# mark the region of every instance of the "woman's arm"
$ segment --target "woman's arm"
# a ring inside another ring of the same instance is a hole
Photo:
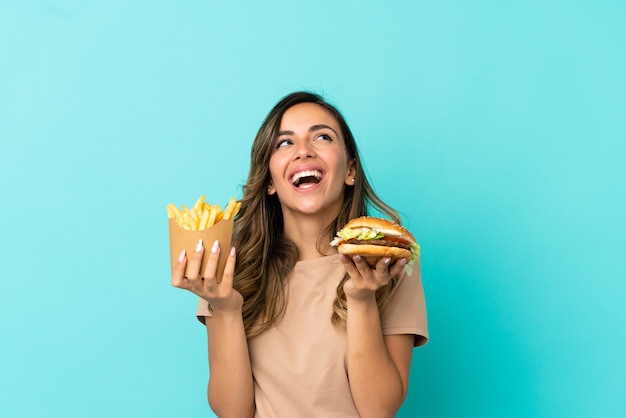
[[[353,399],[361,417],[394,417],[402,404],[407,394],[409,374],[414,339],[414,335],[391,335],[383,337],[379,314],[375,299],[375,290],[387,283],[392,276],[399,273],[404,266],[403,262],[397,263],[389,269],[388,260],[380,260],[374,271],[362,260],[356,258],[353,263],[349,260],[343,260],[350,277],[344,287],[346,293],[348,309],[347,320],[347,363],[349,380]]]
[[[212,308],[212,317],[205,317],[208,337],[208,349],[210,376],[207,391],[208,402],[216,414],[221,417],[253,417],[255,408],[253,381],[246,335],[242,315],[243,296],[233,288],[236,255],[233,247],[227,260],[221,282],[217,282],[216,275],[220,249],[217,240],[212,246],[204,273],[201,275],[199,270],[204,249],[200,240],[196,249],[189,257],[189,266],[185,277],[186,253],[182,252],[172,276],[172,285],[190,291],[209,302]]]
[[[254,401],[254,389],[246,336],[241,315],[232,315],[226,312],[214,311],[212,318],[205,318],[208,336],[208,347],[210,376],[207,391],[208,401],[211,408],[219,417],[253,417],[255,408]]]

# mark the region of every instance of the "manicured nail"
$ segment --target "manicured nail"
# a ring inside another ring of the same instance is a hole
[[[178,262],[181,263],[184,259],[186,255],[186,251],[184,248],[180,253],[178,258]]]
[[[219,249],[219,241],[217,240],[215,240],[212,246],[211,251],[213,253],[217,253]]]
[[[391,258],[386,258],[384,261],[384,265],[389,265],[391,262]]]
[[[403,266],[407,263],[407,259],[405,258],[403,258],[399,260],[400,265]]]
[[[199,239],[197,244],[195,248],[195,252],[200,252],[202,248],[202,239]]]
[[[230,256],[235,256],[236,252],[236,251],[235,247],[232,247],[230,251]]]
[[[363,259],[362,258],[360,255],[356,255],[354,258],[354,261],[359,262]]]

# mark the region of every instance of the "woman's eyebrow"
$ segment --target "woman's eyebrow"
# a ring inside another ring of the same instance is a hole
[[[314,125],[309,128],[309,132],[312,132],[323,129],[329,129],[335,133],[338,137],[338,134],[336,130],[331,127],[327,125],[321,124],[316,124],[318,125]],[[278,136],[285,135],[294,135],[294,131],[288,130],[278,131]]]
[[[319,125],[314,125],[309,128],[309,132],[312,132],[318,130],[325,129],[329,129],[332,131],[338,136],[338,133],[331,127],[327,125],[321,124],[317,124]]]

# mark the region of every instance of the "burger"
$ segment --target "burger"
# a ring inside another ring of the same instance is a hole
[[[402,258],[406,259],[408,264],[420,259],[420,248],[415,238],[408,230],[397,223],[386,219],[366,216],[350,220],[337,234],[335,238],[331,241],[331,245],[337,247],[339,253],[351,257],[358,255],[364,258],[370,266],[374,267],[380,258],[387,257],[391,258],[392,263]]]

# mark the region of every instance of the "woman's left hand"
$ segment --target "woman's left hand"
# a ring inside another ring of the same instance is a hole
[[[365,299],[371,297],[376,290],[388,284],[391,278],[401,273],[407,261],[406,259],[401,259],[392,264],[390,257],[382,257],[372,269],[363,257],[357,255],[352,258],[341,255],[341,260],[350,278],[344,285],[344,291],[347,297],[355,299]]]

